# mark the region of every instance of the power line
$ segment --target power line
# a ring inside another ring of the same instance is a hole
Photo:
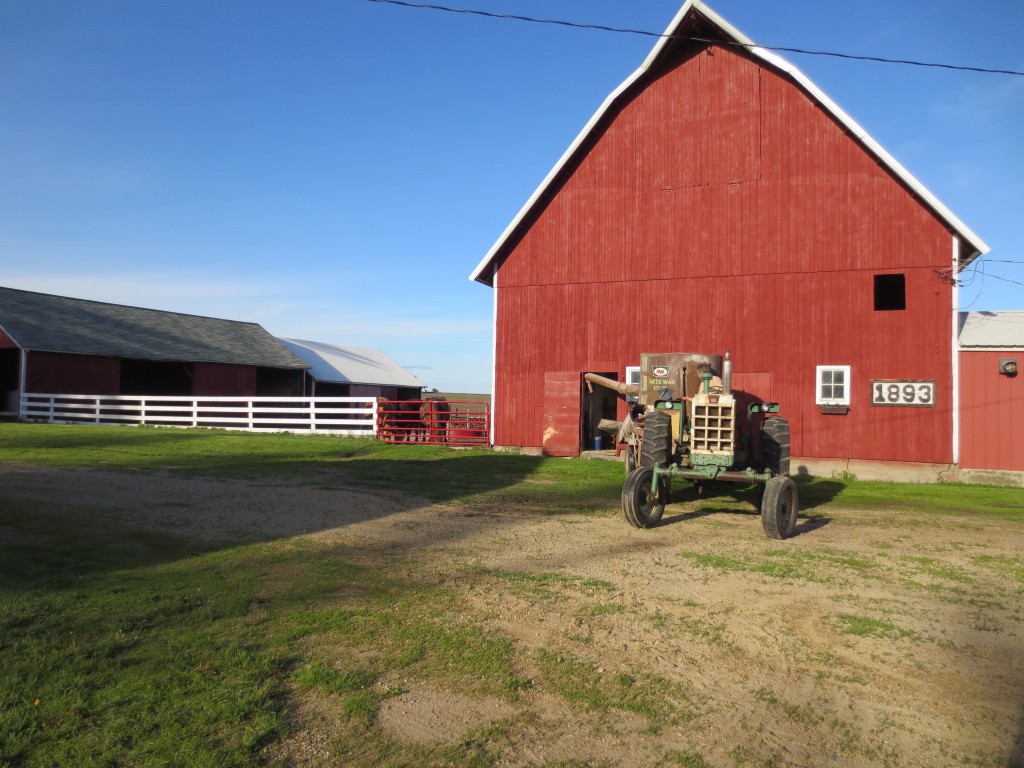
[[[1024,287],[1024,282],[1018,281],[992,274],[986,273],[985,272],[984,276]]]
[[[724,44],[747,49],[756,48],[767,50],[799,54],[839,58],[849,60],[905,65],[992,74],[1000,74],[1024,77],[1024,72],[1018,71],[890,58],[756,44],[752,45],[733,41],[716,40],[687,35],[668,35],[642,30],[516,15],[474,9],[456,8],[426,3],[410,2],[406,0],[366,0],[367,2],[477,16],[501,20],[510,20],[624,34],[630,34],[656,38],[668,38],[698,42]]]
[[[971,265],[970,277],[957,277],[956,284],[961,288],[968,288],[972,287],[976,280],[980,277],[981,283],[977,294],[972,302],[965,307],[961,307],[961,311],[968,309],[978,301],[984,289],[984,283],[986,278],[990,278],[1001,281],[1024,287],[1024,282],[1022,282],[994,274],[988,273],[985,269],[986,262],[1011,263],[1022,263],[1017,261],[992,260],[983,258],[980,258]]]

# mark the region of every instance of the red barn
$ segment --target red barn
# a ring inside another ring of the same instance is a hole
[[[780,403],[791,424],[794,467],[846,469],[864,477],[909,468],[944,474],[958,462],[955,436],[957,376],[957,273],[989,248],[795,67],[751,41],[697,0],[688,0],[640,68],[609,96],[471,275],[495,290],[494,444],[574,456],[594,438],[596,421],[617,405],[588,396],[580,380],[585,371],[623,378],[645,351],[732,352],[734,388]]]
[[[0,412],[17,412],[22,394],[191,395],[218,396],[302,396],[307,365],[258,324],[105,303],[0,287]]]
[[[1024,311],[960,313],[959,393],[960,413],[958,442],[960,446],[959,465],[965,473],[987,482],[1015,482],[1024,487],[1024,386],[1024,378],[1020,374],[1019,367],[1024,361]]]

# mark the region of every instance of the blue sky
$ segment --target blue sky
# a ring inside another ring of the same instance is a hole
[[[349,0],[89,0],[4,0],[0,5],[0,285],[105,301],[258,322],[273,334],[382,349],[434,388],[482,392],[490,389],[492,291],[466,278],[607,95],[641,63],[655,41],[646,37],[497,20]],[[1024,77],[957,72],[785,54],[992,248],[982,271],[968,276],[961,305],[972,310],[1024,309],[1024,82]],[[720,0],[708,4],[757,43],[1024,71],[1024,2],[944,0]],[[454,0],[439,4],[662,32],[682,0]]]

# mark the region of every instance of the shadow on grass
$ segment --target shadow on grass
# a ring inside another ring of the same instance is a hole
[[[483,528],[507,525],[510,518],[534,515],[591,513],[616,506],[621,486],[621,467],[610,462],[556,460],[510,454],[405,450],[410,459],[345,454],[328,461],[288,461],[285,471],[265,472],[259,461],[244,474],[200,474],[191,470],[85,470],[77,468],[0,464],[0,537],[5,555],[0,560],[0,581],[8,587],[29,588],[66,584],[83,575],[153,565],[213,551],[332,530],[405,513],[436,503],[451,505],[429,523],[408,519],[384,532],[386,549],[409,549],[482,532]]]
[[[760,517],[760,503],[761,495],[759,487],[725,483],[705,483],[701,492],[691,483],[677,483],[672,486],[669,504],[702,502],[699,508],[663,517],[659,525],[664,526],[685,522],[716,514],[728,514],[753,517]],[[793,536],[797,536],[815,531],[831,523],[831,518],[819,513],[807,514],[810,510],[831,503],[846,486],[834,481],[805,478],[793,478],[797,485],[800,504],[800,516]]]

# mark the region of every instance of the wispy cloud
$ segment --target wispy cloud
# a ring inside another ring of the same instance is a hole
[[[931,112],[934,117],[945,119],[959,119],[970,118],[974,124],[989,125],[994,121],[1001,121],[1021,113],[1021,106],[1024,102],[1024,78],[1005,77],[986,80],[977,80],[976,84],[953,91],[932,105]]]

